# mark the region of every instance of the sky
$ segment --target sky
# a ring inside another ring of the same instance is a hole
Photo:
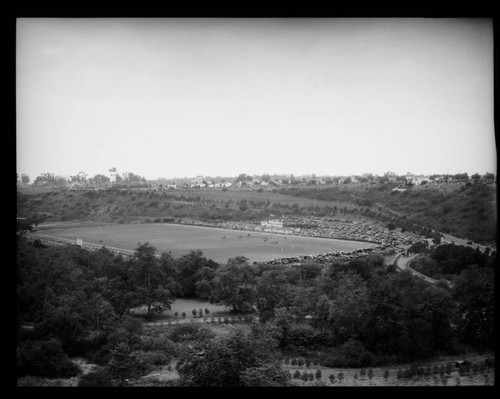
[[[16,26],[16,157],[18,174],[28,174],[32,181],[43,172],[72,176],[83,170],[90,176],[105,174],[114,166],[119,173],[132,172],[148,179],[203,176],[236,176],[240,174],[349,175],[396,173],[443,174],[496,172],[496,147],[494,129],[493,28],[491,19],[361,18],[220,19],[200,18],[18,18]]]

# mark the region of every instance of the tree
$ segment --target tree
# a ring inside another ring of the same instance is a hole
[[[392,274],[369,287],[367,301],[369,305],[363,330],[366,346],[370,351],[396,355],[403,361],[411,361],[428,356],[436,350],[450,349],[453,341],[453,335],[451,327],[454,315],[454,305],[450,294],[445,290],[434,285],[430,285],[420,278],[412,275],[408,270],[397,274]]]
[[[107,176],[101,174],[97,174],[92,178],[90,179],[92,182],[98,186],[102,186],[102,185],[110,182],[110,178]]]
[[[207,299],[210,297],[213,287],[213,281],[215,277],[215,273],[216,267],[203,266],[200,270],[197,271],[195,277],[197,281],[195,283],[196,296],[202,299]]]
[[[361,334],[365,320],[365,317],[368,310],[368,292],[366,284],[363,280],[357,273],[349,272],[342,272],[339,276],[334,285],[330,294],[330,305],[327,319],[330,323],[337,335],[343,339],[354,338]]]
[[[106,368],[113,378],[121,380],[132,378],[136,378],[142,374],[147,370],[147,366],[131,349],[126,343],[120,342],[111,349],[111,354],[109,362]]]
[[[245,183],[249,181],[252,181],[252,177],[244,173],[239,175],[238,176],[234,182],[234,184],[241,181],[243,183]]]
[[[22,376],[26,375],[47,377],[52,378],[63,378],[72,377],[81,372],[80,368],[68,358],[67,354],[63,352],[61,344],[57,339],[50,339],[45,341],[33,341],[29,340],[20,345],[17,351],[17,372],[18,376]]]
[[[208,296],[212,288],[212,283],[214,276],[214,272],[219,266],[217,263],[204,257],[201,250],[196,250],[188,253],[175,260],[175,267],[177,274],[177,281],[181,286],[182,292],[182,296],[187,297],[193,297],[200,295],[205,298]]]
[[[274,311],[276,308],[289,306],[291,299],[291,291],[287,280],[283,273],[277,270],[272,270],[264,272],[257,282],[257,286],[256,307],[260,314],[261,322],[274,317]]]
[[[367,375],[370,381],[373,377],[373,369],[371,368],[369,368],[367,374]]]
[[[171,276],[166,275],[165,270],[156,257],[156,249],[147,242],[139,245],[135,252],[134,257],[131,262],[130,275],[134,288],[133,294],[136,306],[147,305],[147,317],[151,317],[154,312],[161,312],[169,308],[174,298],[174,294],[177,289],[177,285]]]
[[[426,241],[420,241],[412,244],[411,245],[408,249],[408,253],[421,253],[426,250],[428,246],[428,242]]]
[[[186,348],[181,354],[176,367],[181,378],[181,385],[210,387],[217,386],[233,386],[253,385],[259,381],[272,385],[283,382],[284,375],[280,371],[280,365],[272,361],[275,354],[276,342],[262,335],[246,334],[241,328],[232,327],[228,335],[213,338],[203,343],[196,343],[190,348]],[[272,371],[272,375],[266,377],[266,372]]]
[[[488,172],[483,176],[484,181],[485,180],[494,180],[495,176],[494,173]]]
[[[70,178],[71,182],[80,184],[84,184],[87,183],[87,175],[85,172],[81,171],[74,176],[70,176]]]
[[[34,214],[24,219],[17,219],[17,234],[19,235],[23,235],[27,232],[30,232],[34,230],[38,224],[40,224],[44,219],[40,216],[38,214]]]
[[[55,178],[54,174],[46,172],[45,172],[41,174],[35,179],[34,184],[37,186],[44,186],[51,185],[51,186],[55,184]]]
[[[493,268],[481,268],[477,266],[472,266],[462,272],[456,281],[452,291],[452,295],[458,303],[459,311],[459,333],[460,339],[464,342],[475,346],[493,348],[494,338],[494,274],[495,272]]]
[[[24,184],[29,184],[30,181],[30,177],[26,174],[22,174],[21,177],[21,183]]]
[[[230,306],[237,312],[249,312],[253,310],[257,299],[256,294],[257,279],[252,270],[248,264],[248,259],[239,255],[238,257],[230,258],[225,266],[223,266],[217,270],[214,280],[214,288],[210,300],[214,303]]]

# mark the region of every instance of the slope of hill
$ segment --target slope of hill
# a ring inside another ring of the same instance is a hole
[[[349,199],[371,213],[375,212],[380,215],[384,215],[400,226],[410,219],[413,223],[480,243],[489,245],[496,242],[497,230],[497,219],[496,188],[482,184],[439,186],[428,185],[415,187],[405,191],[393,191],[397,184],[388,184],[373,186],[336,186],[324,188],[309,187],[288,189],[280,191],[289,195],[326,200],[345,200]]]
[[[227,192],[194,191],[189,192],[142,190],[53,191],[29,194],[17,192],[18,216],[41,214],[48,221],[89,220],[119,222],[130,222],[138,219],[151,222],[172,222],[182,218],[216,221],[256,221],[265,219],[271,214],[322,216],[340,213],[354,213],[361,217],[374,219],[420,233],[424,227],[432,229],[486,245],[495,245],[497,232],[496,187],[481,185],[418,186],[404,192],[394,191],[395,182],[379,185],[341,185],[322,187],[289,187],[276,192],[239,191]]]

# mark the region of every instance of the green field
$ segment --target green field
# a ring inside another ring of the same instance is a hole
[[[84,243],[88,243],[129,250],[137,249],[138,243],[148,242],[157,248],[158,253],[170,251],[175,258],[182,256],[192,250],[200,249],[207,258],[212,259],[220,263],[226,263],[228,258],[240,255],[248,258],[251,262],[272,260],[277,258],[316,254],[337,251],[349,251],[374,247],[373,243],[340,240],[334,239],[289,236],[278,234],[221,229],[217,228],[172,224],[154,223],[156,224],[114,224],[98,226],[80,226],[56,228],[58,224],[52,224],[50,228],[40,230],[38,234],[69,240],[83,239]]]

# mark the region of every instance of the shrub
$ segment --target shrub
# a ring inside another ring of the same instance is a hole
[[[390,374],[389,370],[386,369],[383,374],[384,379],[387,380]]]
[[[373,370],[370,368],[369,367],[367,374],[369,379],[371,380],[373,377]]]
[[[170,363],[171,357],[167,354],[161,351],[148,351],[138,350],[130,353],[130,356],[135,360],[137,373],[142,373],[149,371],[155,368],[153,367],[164,365]]]
[[[169,338],[174,342],[180,342],[188,340],[194,339],[197,332],[203,326],[199,323],[183,323],[185,324],[180,324],[173,326],[169,334]]]
[[[365,350],[363,344],[359,341],[352,339],[350,339],[334,351],[323,358],[322,363],[325,367],[340,368],[347,367],[354,368],[371,366],[376,364],[377,360],[371,352]]]
[[[157,337],[151,336],[149,337],[144,337],[141,339],[140,348],[145,351],[160,351],[164,352],[173,356],[177,353],[177,349],[175,344],[168,338],[164,336],[159,336]]]
[[[316,339],[316,330],[308,324],[291,324],[287,332],[283,337],[281,344],[282,346],[292,348],[299,348],[303,347],[312,346],[318,343]]]
[[[136,378],[148,371],[149,366],[146,361],[145,351],[140,350],[130,351],[130,346],[122,342],[114,346],[111,350],[111,354],[109,362],[106,367],[113,379],[118,379],[122,380],[132,378]]]
[[[17,370],[18,376],[30,375],[53,378],[65,378],[75,376],[81,372],[80,368],[68,358],[68,356],[63,352],[61,342],[55,339],[51,339],[46,341],[26,341],[18,347],[17,354]]]

